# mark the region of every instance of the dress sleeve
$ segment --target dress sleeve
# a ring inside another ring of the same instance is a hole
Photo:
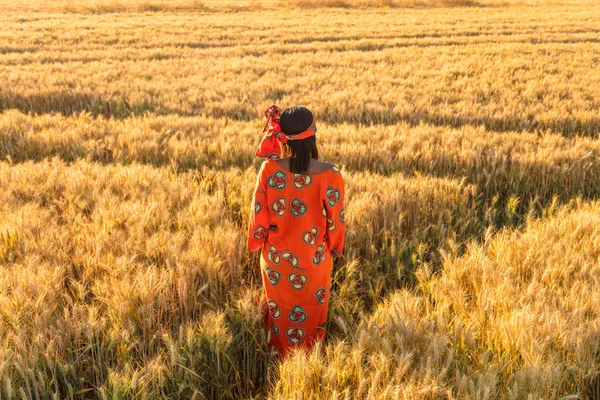
[[[333,170],[335,172],[331,181],[326,185],[325,190],[324,209],[327,220],[327,225],[326,236],[329,249],[332,256],[337,257],[341,257],[343,252],[345,237],[346,224],[345,215],[345,190],[342,176],[338,168],[334,165]]]
[[[251,205],[249,218],[248,237],[247,245],[250,252],[260,249],[266,240],[270,223],[266,192],[266,182],[267,178],[265,170],[266,164],[266,160],[261,166],[259,171]]]

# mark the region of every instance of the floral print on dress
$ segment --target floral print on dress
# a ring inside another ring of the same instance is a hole
[[[292,287],[296,290],[302,290],[308,281],[308,279],[306,275],[298,273],[292,273],[288,275],[288,281]]]
[[[270,245],[269,249],[268,250],[268,256],[267,256],[270,263],[276,265],[280,264],[281,260],[281,258],[279,254],[274,246]]]
[[[281,316],[281,311],[277,303],[273,300],[269,300],[268,302],[269,312],[271,317],[275,319],[279,319]]]
[[[305,202],[297,198],[294,198],[290,203],[290,213],[295,217],[299,217],[305,214],[306,214],[307,210],[308,210]]]
[[[273,175],[268,178],[268,185],[273,188],[280,190],[284,190],[287,185],[287,177],[285,171],[281,170],[277,170]]]
[[[328,187],[326,192],[327,196],[327,199],[329,206],[333,207],[336,205],[339,200],[341,196],[339,189],[332,187]]]
[[[273,285],[277,285],[281,279],[281,275],[277,270],[270,268],[266,267],[266,272],[269,282]]]
[[[316,227],[311,227],[310,229],[304,232],[302,236],[302,241],[303,239],[304,243],[311,247],[314,247],[317,241],[319,233],[319,229]]]
[[[324,288],[319,288],[315,293],[315,297],[317,301],[320,305],[323,305],[324,304],[327,293],[327,287],[322,287]]]
[[[319,245],[313,257],[313,263],[317,266],[324,260],[326,255],[325,252],[325,248],[322,244],[320,245]]]
[[[303,339],[305,335],[305,333],[304,329],[296,327],[290,327],[286,329],[286,337],[287,335],[289,341],[292,345],[296,345],[300,344]]]
[[[298,305],[293,307],[288,316],[288,320],[292,323],[296,324],[300,324],[304,323],[307,319],[308,318],[306,312],[305,312],[303,307]]]
[[[292,180],[292,185],[297,189],[303,189],[307,187],[312,183],[313,179],[308,175],[294,174]]]
[[[292,268],[297,269],[301,269],[300,266],[300,259],[291,252],[286,250],[281,253],[281,257],[288,262],[289,266]]]
[[[280,196],[271,204],[271,208],[275,215],[276,215],[282,218],[285,213],[286,201],[284,197]]]

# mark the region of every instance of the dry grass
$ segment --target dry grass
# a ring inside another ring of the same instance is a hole
[[[0,110],[17,108],[25,112],[40,113],[58,112],[67,115],[84,111],[103,116],[120,118],[147,113],[218,117],[247,121],[255,120],[266,104],[276,100],[284,104],[307,103],[320,120],[333,124],[344,123],[393,125],[403,122],[449,126],[482,125],[492,131],[552,131],[566,136],[583,135],[598,137],[600,119],[596,111],[600,106],[600,72],[597,51],[596,17],[600,17],[600,6],[578,7],[539,7],[449,8],[433,13],[423,9],[306,9],[291,20],[285,14],[262,11],[187,13],[116,13],[108,15],[63,14],[42,19],[35,15],[4,13],[0,21],[7,29],[0,39]],[[61,30],[54,27],[58,20],[65,26]]]
[[[0,399],[306,398],[543,399],[585,397],[600,373],[600,216],[600,79],[599,6],[593,1],[499,1],[455,2],[357,0],[285,3],[294,11],[285,13],[279,1],[24,1],[9,0],[0,4],[0,359]],[[259,161],[253,155],[262,127],[261,110],[274,100],[285,106],[304,103],[316,113],[321,157],[340,165],[346,181],[348,226],[345,258],[335,265],[328,334],[323,353],[297,354],[281,363],[268,355],[260,311],[261,284],[257,256],[245,252],[246,219]]]
[[[270,395],[274,398],[423,398],[427,399],[448,398],[492,399],[497,398],[557,398],[586,389],[581,383],[598,371],[598,349],[600,316],[597,305],[600,300],[600,221],[597,202],[578,206],[577,211],[563,210],[552,218],[529,222],[523,232],[507,231],[486,238],[485,244],[472,244],[464,256],[446,254],[442,274],[432,274],[430,266],[424,264],[417,273],[419,284],[415,290],[401,289],[384,301],[372,315],[363,319],[356,327],[348,328],[349,340],[327,346],[324,357],[315,352],[308,357],[300,354],[279,365],[280,377]]]

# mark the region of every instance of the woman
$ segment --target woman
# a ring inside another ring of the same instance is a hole
[[[316,341],[324,338],[331,284],[332,256],[340,257],[343,251],[345,231],[344,204],[344,184],[339,170],[334,164],[319,162],[312,112],[303,107],[286,108],[277,121],[278,109],[274,106],[266,110],[269,131],[256,153],[271,158],[263,162],[259,172],[250,214],[248,237],[248,251],[262,249],[260,263],[266,299],[265,310],[265,327],[271,334],[270,347],[276,349],[281,357],[295,347],[311,348]],[[280,143],[282,159],[266,144],[269,138],[276,139]]]

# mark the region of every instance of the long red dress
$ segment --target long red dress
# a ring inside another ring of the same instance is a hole
[[[261,270],[266,299],[265,312],[265,326],[271,333],[270,346],[276,348],[282,357],[293,347],[311,348],[317,340],[324,338],[331,284],[332,256],[342,256],[345,234],[344,199],[344,184],[339,169],[334,165],[324,172],[310,175],[295,174],[282,168],[275,160],[267,160],[262,164],[258,177],[250,214],[248,236],[248,251],[261,250]]]

